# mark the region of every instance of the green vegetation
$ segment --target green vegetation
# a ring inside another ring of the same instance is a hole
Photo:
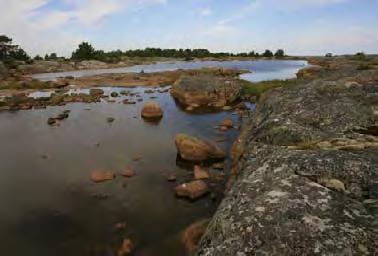
[[[4,63],[4,64],[8,66],[12,66],[14,65],[16,61],[23,61],[27,62],[30,61],[30,58],[24,50],[17,45],[14,45],[12,41],[14,41],[12,39],[4,35],[0,35],[0,61]]]
[[[254,83],[242,80],[242,94],[248,96],[254,96],[259,97],[265,92],[273,88],[288,86],[296,84],[296,79],[290,79],[288,80],[278,80],[264,81],[256,83]]]
[[[118,50],[114,51],[106,52],[102,50],[96,50],[92,45],[87,42],[82,42],[78,47],[72,54],[72,60],[98,60],[106,62],[117,62],[121,61],[125,57],[153,57],[176,58],[183,58],[187,60],[191,60],[194,58],[207,58],[211,57],[215,58],[234,57],[252,57],[256,58],[261,57],[271,57],[282,58],[286,55],[282,49],[278,49],[274,55],[272,51],[266,50],[262,55],[254,51],[251,51],[247,53],[236,53],[238,54],[223,52],[213,53],[206,49],[172,49],[150,48],[131,50],[124,51]]]

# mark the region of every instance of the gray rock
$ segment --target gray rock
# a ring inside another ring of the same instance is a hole
[[[378,148],[375,143],[377,139],[373,133],[360,131],[376,131],[367,128],[377,126],[377,116],[373,113],[377,108],[378,101],[377,94],[378,90],[377,69],[370,73],[354,72],[349,65],[347,72],[340,67],[340,72],[319,75],[321,79],[291,87],[276,89],[262,96],[253,117],[244,128],[242,140],[237,147],[241,154],[235,154],[233,174],[235,180],[208,227],[199,244],[198,255],[371,255],[377,254],[378,229],[376,200],[378,179]],[[352,78],[358,81],[358,86],[345,86],[345,81]],[[370,79],[361,79],[364,74],[369,75]],[[340,146],[340,137],[344,145]],[[348,148],[348,143],[354,146]]]

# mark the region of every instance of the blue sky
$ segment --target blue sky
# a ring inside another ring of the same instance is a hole
[[[130,49],[150,47],[173,48],[207,48],[213,51],[226,51],[237,52],[254,50],[261,51],[267,48],[274,50],[280,48],[293,55],[313,55],[331,52],[339,54],[363,51],[370,53],[378,53],[378,0],[372,0],[11,0],[0,0],[0,34],[6,34],[13,37],[15,41],[32,54],[52,52],[68,56],[80,41],[89,41],[97,48],[108,50],[115,49]]]

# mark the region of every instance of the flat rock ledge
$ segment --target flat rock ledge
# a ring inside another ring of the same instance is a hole
[[[378,255],[378,139],[377,135],[378,93],[377,68],[360,72],[349,63],[346,70],[341,64],[336,71],[323,71],[319,79],[285,88],[274,89],[260,99],[256,111],[245,127],[233,150],[234,162],[232,173],[233,181],[228,192],[209,225],[199,244],[197,255],[228,255],[232,256],[255,255]]]

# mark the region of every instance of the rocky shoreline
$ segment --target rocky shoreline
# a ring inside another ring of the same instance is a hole
[[[232,152],[234,162],[229,183],[229,190],[198,244],[196,255],[376,255],[378,246],[378,136],[378,70],[377,61],[373,59],[368,68],[361,68],[361,62],[355,61],[322,58],[311,61],[318,66],[303,70],[297,75],[301,79],[307,79],[290,86],[271,90],[260,98],[256,110],[251,117],[246,118],[240,137],[235,143]]]

